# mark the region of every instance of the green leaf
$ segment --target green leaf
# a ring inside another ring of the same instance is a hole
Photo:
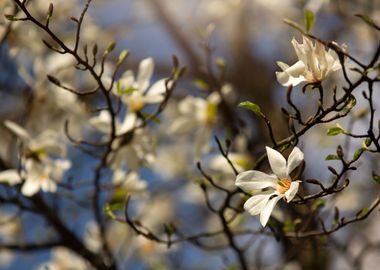
[[[127,50],[123,50],[120,54],[118,58],[118,64],[122,63],[128,56],[129,55],[129,51]]]
[[[356,216],[355,214],[356,218],[359,218],[365,216],[369,211],[370,210],[366,207],[361,209],[356,213]]]
[[[361,148],[357,150],[356,150],[353,156],[354,161],[355,160],[359,158],[366,149],[365,148]]]
[[[253,103],[249,101],[245,101],[243,102],[242,102],[237,106],[242,107],[248,109],[254,112],[255,114],[259,115],[263,114],[261,112],[261,108],[256,104]]]
[[[380,184],[380,176],[378,175],[373,171],[372,172],[372,177],[375,182],[379,184]]]
[[[116,46],[116,43],[114,42],[110,42],[107,46],[105,50],[104,54],[108,54],[113,51]]]
[[[16,15],[6,14],[4,15],[7,20],[12,21],[17,21],[20,20],[16,17],[14,16]]]
[[[337,155],[331,154],[330,154],[326,156],[325,160],[340,160],[340,159]]]
[[[366,147],[370,146],[371,142],[372,144],[372,139],[368,137],[367,137],[364,142],[364,144]]]
[[[327,135],[330,136],[335,136],[339,134],[344,133],[345,131],[341,126],[337,125],[336,127],[331,128],[327,130]]]
[[[379,31],[380,31],[380,26],[379,26],[374,22],[372,18],[367,15],[359,14],[355,14],[356,17],[358,17],[363,20],[366,24],[375,29]]]
[[[194,82],[195,86],[202,90],[208,90],[209,88],[209,86],[207,82],[201,79],[198,79],[194,80]]]
[[[313,12],[311,10],[305,9],[304,12],[305,27],[307,32],[309,32],[311,30],[315,23],[315,16]]]

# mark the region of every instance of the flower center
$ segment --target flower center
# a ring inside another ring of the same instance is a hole
[[[145,104],[142,98],[136,97],[137,98],[132,98],[134,99],[130,101],[129,104],[128,104],[131,111],[136,112],[140,110],[144,107]]]
[[[280,194],[284,194],[287,190],[288,191],[291,185],[291,180],[287,178],[284,178],[280,180],[277,183],[277,190]]]

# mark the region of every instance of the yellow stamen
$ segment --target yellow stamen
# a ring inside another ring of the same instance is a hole
[[[280,180],[277,182],[277,190],[280,194],[284,194],[285,192],[289,190],[292,181],[289,179],[285,178]]]

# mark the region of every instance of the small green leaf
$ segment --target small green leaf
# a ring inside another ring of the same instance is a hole
[[[304,13],[305,27],[307,32],[309,32],[311,30],[315,23],[315,16],[313,12],[311,10],[305,9]]]
[[[255,114],[259,115],[263,114],[261,112],[261,108],[256,104],[253,103],[249,101],[245,101],[243,102],[242,102],[237,106],[242,107],[248,109],[254,112]]]
[[[122,63],[128,56],[129,55],[129,51],[127,50],[123,50],[120,54],[118,58],[118,64]]]
[[[369,210],[366,206],[365,208],[361,209],[357,212],[355,216],[357,217],[355,218],[359,218],[365,216],[368,212]]]
[[[207,82],[201,79],[198,79],[194,80],[194,82],[195,86],[202,90],[208,90],[209,88],[209,86]]]
[[[114,42],[110,42],[107,46],[105,50],[105,53],[103,54],[108,54],[113,51],[116,46],[116,43]]]
[[[16,17],[14,16],[16,15],[6,14],[4,15],[7,20],[12,21],[17,21],[20,20]]]
[[[345,133],[345,130],[338,124],[337,123],[336,127],[331,128],[327,130],[327,135],[330,136],[335,136],[342,133]]]
[[[356,150],[353,156],[354,161],[355,160],[359,158],[366,149],[365,148],[361,148],[357,150]]]
[[[372,144],[372,139],[368,137],[368,138],[365,139],[364,144],[366,147],[370,146],[371,142]]]
[[[330,154],[326,156],[325,160],[340,160],[340,159],[337,155],[331,154]]]
[[[104,212],[109,218],[114,219],[116,218],[115,214],[113,212],[110,204],[106,204],[104,207]]]

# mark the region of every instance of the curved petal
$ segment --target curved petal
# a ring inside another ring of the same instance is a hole
[[[154,83],[149,89],[147,95],[164,95],[166,92],[166,82],[167,78],[165,78],[160,80],[159,80]],[[173,83],[171,82],[173,81],[169,81],[167,85],[168,85],[168,88],[171,88]]]
[[[30,140],[31,138],[28,132],[23,128],[14,122],[9,120],[5,120],[7,121],[4,121],[4,125],[13,133],[21,139],[26,140]]]
[[[297,61],[296,63],[291,66],[290,66],[284,71],[286,72],[292,77],[298,77],[303,75],[305,71],[306,66],[305,65],[302,61]]]
[[[285,193],[285,197],[287,202],[290,202],[295,196],[298,191],[299,187],[299,183],[301,183],[298,181],[293,181],[290,186],[290,187]]]
[[[270,165],[274,174],[280,179],[286,178],[288,177],[287,172],[286,160],[282,155],[282,154],[275,150],[269,147],[266,147],[267,154]]]
[[[89,123],[95,128],[102,132],[107,134],[110,133],[111,129],[111,116],[109,112],[104,110],[100,112],[98,116],[93,117],[89,119]]]
[[[260,223],[262,224],[263,228],[267,223],[276,203],[282,198],[283,198],[284,194],[283,196],[282,194],[275,197],[271,198],[262,210],[260,216]]]
[[[40,188],[40,186],[39,181],[37,181],[33,179],[28,179],[23,185],[21,189],[21,193],[26,196],[28,197],[32,196],[38,192]]]
[[[139,91],[143,92],[144,91],[148,88],[152,74],[153,74],[154,66],[154,62],[152,58],[146,58],[140,62],[139,67],[138,73],[136,81]]]
[[[254,190],[258,190],[269,187],[276,188],[277,177],[273,175],[269,175],[259,171],[254,170],[250,170],[241,173],[237,176],[235,184],[240,188],[246,192],[250,192]]]
[[[268,202],[270,198],[273,194],[256,194],[258,195],[254,195],[247,200],[244,205],[244,209],[252,215],[256,215],[260,214]]]
[[[0,182],[7,182],[11,185],[13,185],[17,184],[21,182],[21,178],[17,170],[12,169],[8,169],[10,170],[7,170],[0,172]]]
[[[297,166],[299,166],[304,159],[304,154],[298,147],[294,147],[288,158],[287,167],[287,175],[291,175],[290,174]]]
[[[52,180],[48,178],[44,180],[41,184],[41,189],[46,192],[52,192],[52,193],[56,192],[57,188],[57,187],[56,183]]]

